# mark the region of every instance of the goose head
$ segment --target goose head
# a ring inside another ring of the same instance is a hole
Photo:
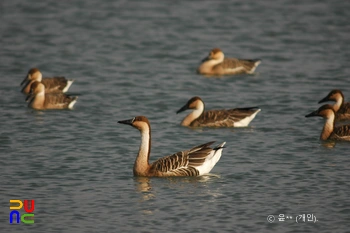
[[[141,131],[148,129],[150,129],[150,124],[148,118],[144,116],[137,116],[131,119],[118,121],[118,123],[123,124],[129,125]]]
[[[204,103],[200,97],[196,96],[194,98],[193,96],[190,100],[189,99],[187,103],[176,112],[177,114],[184,111],[188,109],[196,109],[194,110],[203,109],[204,111]]]
[[[203,62],[211,60],[216,60],[222,62],[224,59],[224,53],[220,50],[222,49],[216,48],[215,48],[211,50],[208,56],[203,59],[202,62]]]
[[[40,71],[38,70],[40,69],[35,68],[31,68],[28,72],[26,77],[25,78],[21,83],[20,85],[22,86],[25,82],[27,83],[33,80],[40,82],[42,81],[42,75]]]
[[[336,89],[334,90],[332,90],[328,95],[318,102],[319,103],[321,103],[329,101],[336,101],[341,100],[341,102],[344,98],[343,94],[340,90]]]
[[[332,105],[327,104],[320,107],[320,108],[315,111],[312,112],[306,115],[305,117],[311,117],[318,116],[322,117],[326,119],[334,118],[335,114]]]

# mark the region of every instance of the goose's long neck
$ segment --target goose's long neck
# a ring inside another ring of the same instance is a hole
[[[195,110],[194,110],[184,118],[181,124],[183,126],[188,126],[195,120],[201,116],[204,111],[204,103],[202,102],[200,102]]]
[[[146,128],[141,130],[140,129],[141,135],[141,142],[137,158],[136,159],[134,165],[134,175],[143,176],[146,172],[149,167],[149,160],[151,144],[151,131],[149,127]]]
[[[333,107],[335,112],[337,112],[342,106],[344,102],[344,98],[340,97],[338,98],[337,98],[336,102]]]
[[[333,132],[334,130],[334,119],[335,117],[333,113],[332,115],[327,118],[322,131],[321,136],[320,135],[321,140],[327,140]]]
[[[45,92],[41,92],[37,94],[32,98],[32,99],[29,104],[32,108],[39,109],[43,109],[45,104]]]
[[[214,66],[215,66],[223,61],[223,59],[218,60],[216,59],[213,59],[206,61],[201,64],[198,69],[198,72],[203,73],[210,73],[212,70]]]
[[[27,81],[25,85],[22,89],[21,92],[25,94],[28,94],[30,91],[31,85],[34,81],[35,83],[35,80],[30,80],[32,81]]]

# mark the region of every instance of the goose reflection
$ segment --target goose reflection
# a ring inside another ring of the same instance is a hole
[[[162,184],[173,188],[179,187],[183,187],[184,184],[193,184],[193,186],[202,185],[205,183],[210,182],[211,180],[220,178],[220,176],[218,175],[209,173],[205,175],[196,177],[168,177],[161,180],[164,180],[169,181]],[[142,194],[143,194],[142,199],[144,201],[146,201],[156,197],[154,189],[152,187],[152,179],[156,179],[158,178],[142,177],[134,177],[135,182],[136,190]]]
[[[137,191],[142,192],[147,192],[151,191],[151,182],[149,177],[135,177],[136,185],[136,187]]]

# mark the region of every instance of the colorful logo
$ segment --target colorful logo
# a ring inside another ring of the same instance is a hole
[[[34,222],[34,213],[31,213],[34,211],[35,207],[34,200],[24,200],[24,205],[23,202],[20,200],[10,200],[10,210],[13,210],[10,212],[9,219],[10,224],[13,224],[14,215],[17,224],[21,222],[20,221],[26,224],[33,224]],[[19,211],[23,206],[24,207],[24,211],[27,212],[21,215]],[[29,201],[30,203],[30,210],[29,207]]]

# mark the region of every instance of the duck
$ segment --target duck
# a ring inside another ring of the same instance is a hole
[[[318,102],[319,103],[323,103],[329,101],[333,101],[337,102],[333,105],[333,109],[336,115],[335,121],[339,121],[350,120],[350,102],[345,102],[344,100],[344,96],[341,90],[337,89],[333,89],[335,90],[330,91],[330,93],[325,97]]]
[[[34,82],[33,82],[31,86],[31,90],[26,99],[26,101],[29,101],[28,107],[37,110],[61,109],[72,109],[76,102],[78,97],[74,97],[67,95],[63,93],[53,93],[49,94],[45,93],[45,87],[43,83],[36,81]]]
[[[42,74],[38,68],[32,68],[28,71],[27,75],[20,85],[26,84],[22,88],[21,92],[26,95],[28,95],[30,91],[32,83],[36,81],[43,83],[45,87],[45,92],[48,93],[63,93],[67,92],[71,85],[73,84],[74,80],[69,80],[64,77],[60,77],[42,78]]]
[[[325,119],[325,123],[322,131],[320,137],[321,140],[335,140],[350,141],[350,125],[347,125],[335,126],[335,112],[332,105],[327,104],[322,106],[319,109],[308,114],[304,117],[310,117],[319,116],[324,118]]]
[[[199,96],[195,96],[190,99],[187,103],[176,112],[177,114],[184,111],[188,109],[195,109],[183,119],[181,123],[182,126],[191,127],[244,127],[248,126],[250,122],[254,119],[257,113],[261,111],[258,107],[254,107],[240,108],[231,109],[213,110],[205,111],[205,106],[203,100]]]
[[[217,48],[212,49],[207,57],[203,59],[201,65],[197,69],[197,73],[205,75],[223,75],[246,74],[253,74],[256,69],[261,62],[261,59],[245,59],[229,58],[225,58],[225,56],[221,49]]]
[[[160,177],[183,176],[201,176],[209,173],[220,159],[226,141],[216,147],[212,148],[209,146],[215,142],[209,142],[192,148],[188,150],[181,151],[169,156],[164,157],[157,160],[150,164],[149,160],[151,149],[151,129],[149,121],[146,116],[137,116],[131,119],[118,121],[117,123],[129,125],[139,130],[141,135],[141,142],[138,154],[134,163],[133,172],[134,176],[149,177]]]

